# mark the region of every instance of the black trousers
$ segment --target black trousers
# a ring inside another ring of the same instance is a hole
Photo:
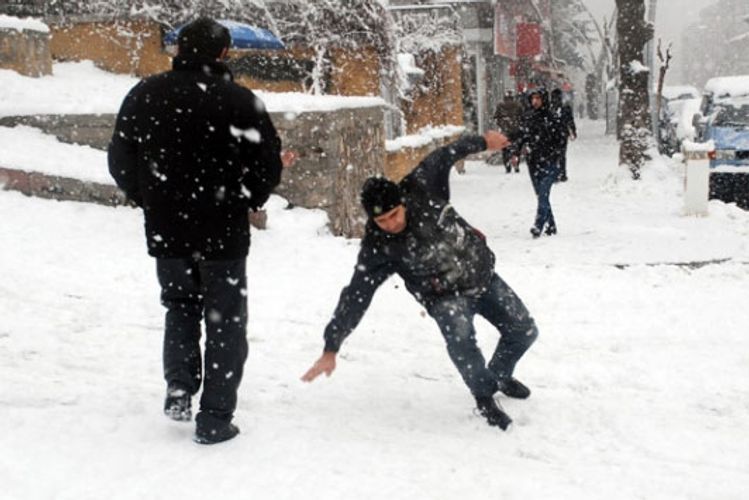
[[[237,405],[237,391],[242,378],[244,364],[248,354],[248,345],[246,336],[247,310],[246,258],[234,260],[212,261],[196,261],[192,259],[157,259],[157,274],[161,288],[161,302],[167,308],[163,349],[164,376],[168,385],[177,386],[196,394],[203,382],[203,390],[200,402],[200,410],[220,419],[230,420]],[[201,323],[204,318],[206,334],[204,364],[200,355]]]

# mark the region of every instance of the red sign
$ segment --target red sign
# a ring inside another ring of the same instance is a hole
[[[531,57],[541,54],[542,50],[541,35],[541,28],[538,23],[518,23],[516,26],[516,54],[518,58]]]

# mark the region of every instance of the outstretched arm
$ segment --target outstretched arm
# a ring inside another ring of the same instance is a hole
[[[335,368],[335,361],[337,353],[346,337],[352,332],[361,320],[369,305],[376,290],[392,273],[387,262],[381,260],[369,249],[362,249],[357,265],[349,285],[342,290],[338,304],[331,320],[326,327],[324,334],[325,344],[323,354],[301,378],[304,382],[311,382],[324,372],[328,377]]]
[[[508,146],[509,142],[506,136],[496,131],[488,131],[483,136],[471,135],[463,137],[452,143],[437,149],[428,155],[408,176],[424,186],[429,193],[449,201],[450,194],[449,189],[449,178],[450,170],[456,162],[472,154],[488,149],[498,150]]]

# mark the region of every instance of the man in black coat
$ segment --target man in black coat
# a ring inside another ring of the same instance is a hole
[[[562,90],[556,87],[551,94],[551,105],[552,111],[557,117],[561,123],[563,134],[563,141],[562,150],[560,156],[560,171],[558,180],[565,183],[568,179],[566,164],[566,160],[568,140],[575,140],[577,137],[576,125],[572,108],[569,104],[564,103]]]
[[[468,136],[433,152],[397,185],[381,177],[369,178],[362,189],[362,203],[369,217],[354,273],[348,286],[343,289],[335,312],[324,333],[325,344],[323,354],[301,378],[309,383],[323,373],[330,375],[335,368],[337,354],[344,340],[358,324],[369,305],[377,288],[393,273],[400,275],[407,289],[425,308],[436,321],[447,344],[448,353],[475,399],[478,409],[491,425],[506,429],[512,421],[492,397],[498,390],[511,397],[528,398],[530,390],[512,376],[516,363],[537,337],[537,328],[523,303],[512,290],[494,271],[495,256],[487,244],[484,235],[465,221],[450,204],[449,173],[454,163],[471,154],[487,149],[502,149],[508,145],[507,138],[499,132],[490,131],[482,136]],[[483,316],[501,332],[501,338],[488,364],[477,346],[473,321],[475,314]]]
[[[148,253],[155,258],[162,302],[166,309],[163,361],[167,390],[164,412],[173,419],[191,421],[191,397],[203,386],[194,440],[209,444],[233,438],[240,430],[231,423],[247,353],[246,259],[250,241],[248,211],[262,206],[280,180],[282,165],[280,140],[262,102],[251,91],[234,84],[228,67],[222,62],[232,41],[227,29],[214,21],[203,17],[182,28],[172,70],[140,81],[126,96],[118,116],[109,151],[109,172],[129,199],[143,209]],[[203,374],[200,345],[201,321],[204,316],[206,333]]]
[[[509,89],[505,94],[503,101],[497,104],[494,115],[494,119],[500,131],[506,135],[513,133],[518,127],[523,111],[523,107],[521,103],[516,100],[513,92]],[[510,173],[514,167],[515,172],[519,172],[519,168],[517,162],[513,165],[511,161],[512,155],[512,148],[504,148],[501,153],[503,162],[507,173]]]
[[[531,107],[523,116],[519,128],[507,135],[511,141],[514,154],[513,163],[517,163],[519,153],[526,147],[526,160],[534,190],[537,197],[537,211],[534,223],[530,231],[534,238],[539,237],[544,229],[547,235],[556,234],[557,228],[549,199],[552,186],[559,176],[559,165],[564,143],[564,132],[560,119],[549,109],[548,94],[542,89],[534,89],[528,95]]]

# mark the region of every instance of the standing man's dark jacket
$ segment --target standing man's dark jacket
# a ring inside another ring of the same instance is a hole
[[[562,104],[560,107],[559,112],[561,124],[564,132],[564,139],[566,143],[570,135],[576,138],[577,133],[573,110],[571,106],[567,104]]]
[[[527,147],[528,154],[526,158],[531,174],[535,175],[534,169],[542,169],[549,164],[557,164],[560,160],[564,145],[566,132],[563,128],[559,117],[550,111],[548,105],[548,101],[544,95],[544,105],[538,109],[531,108],[523,114],[518,130],[508,133],[508,137],[512,142],[513,149],[516,155],[522,150],[523,146]]]
[[[280,180],[282,167],[280,158],[281,142],[262,102],[249,90],[233,83],[230,71],[223,63],[207,59],[179,56],[174,59],[172,70],[146,79],[133,88],[123,102],[109,150],[109,171],[128,198],[144,209],[148,254],[160,258],[203,258],[213,260],[242,258],[248,254],[249,242],[248,209],[261,207]]]
[[[440,297],[461,295],[476,296],[485,291],[494,273],[495,256],[487,245],[484,236],[465,221],[450,204],[449,181],[450,170],[454,163],[470,154],[487,149],[483,136],[469,136],[434,151],[398,184],[406,208],[407,226],[401,233],[393,234],[382,231],[371,218],[366,227],[354,273],[348,286],[343,289],[333,317],[325,331],[325,351],[337,352],[342,342],[358,324],[369,305],[376,290],[391,274],[396,273],[404,280],[406,287],[418,301],[427,307]]]

